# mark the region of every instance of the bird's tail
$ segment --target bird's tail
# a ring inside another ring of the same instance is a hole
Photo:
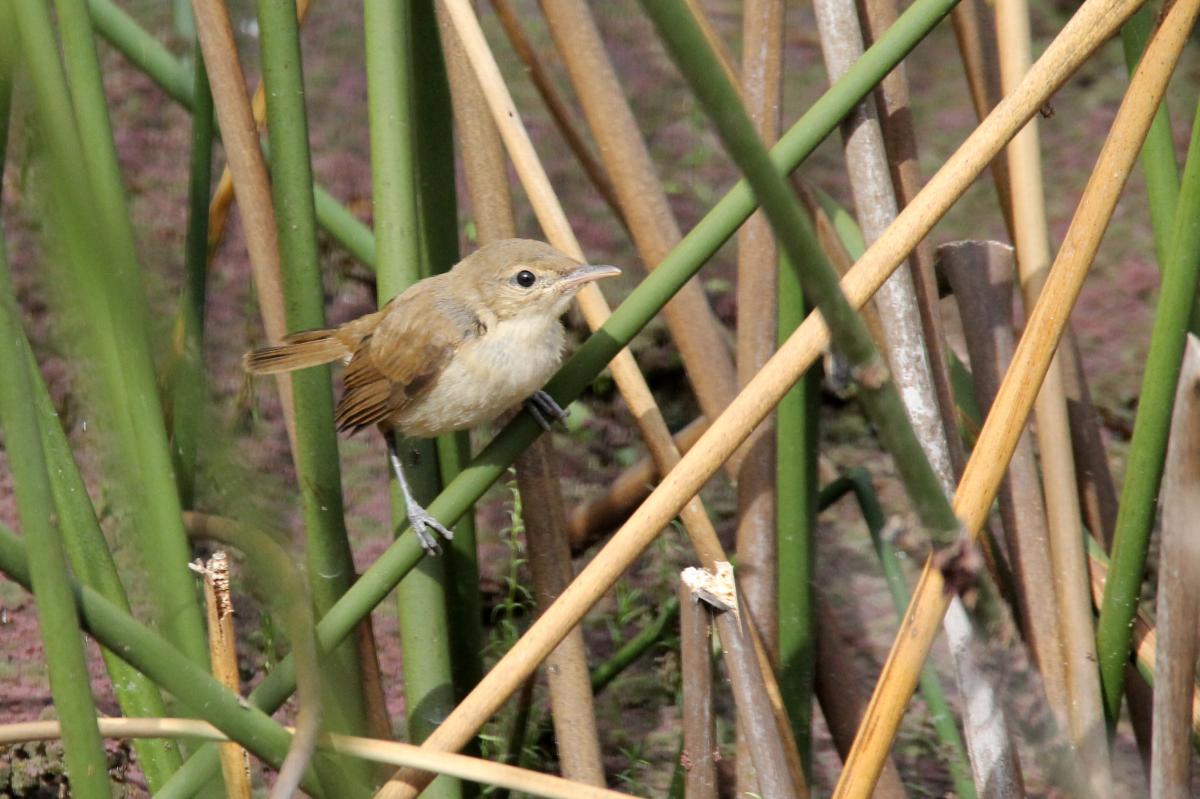
[[[340,338],[336,329],[323,329],[300,332],[287,336],[281,344],[259,349],[244,355],[243,364],[247,371],[258,374],[271,374],[292,371],[328,363],[350,356],[352,352]]]

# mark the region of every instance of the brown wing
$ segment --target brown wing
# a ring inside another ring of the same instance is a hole
[[[344,392],[336,411],[337,429],[355,431],[384,421],[401,411],[430,387],[449,361],[463,339],[461,327],[440,308],[435,285],[427,286],[430,281],[422,281],[391,302],[371,335],[363,339],[351,360],[344,377]]]

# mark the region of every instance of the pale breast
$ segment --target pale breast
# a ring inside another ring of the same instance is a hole
[[[405,409],[394,422],[407,436],[430,437],[453,431],[475,427],[518,405],[543,386],[561,364],[564,344],[564,331],[558,319],[517,319],[495,323],[486,333],[463,344],[426,395]]]

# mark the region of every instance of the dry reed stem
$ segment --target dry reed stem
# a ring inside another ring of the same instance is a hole
[[[1154,683],[1152,765],[1150,773],[1151,799],[1169,799],[1189,794],[1192,752],[1190,743],[1191,717],[1189,701],[1194,694],[1200,613],[1200,542],[1195,533],[1200,510],[1200,340],[1189,335],[1177,388],[1162,490],[1162,524],[1159,581],[1156,610],[1158,637],[1156,652],[1158,667]]]
[[[412,744],[327,733],[321,740],[322,748],[383,764],[412,766],[484,785],[493,785],[549,799],[632,799],[630,794],[577,783],[554,776],[458,754],[427,751]],[[112,739],[139,738],[192,738],[221,742],[229,739],[207,722],[178,718],[100,718],[98,722],[102,736]],[[57,740],[62,736],[58,721],[39,721],[0,725],[0,746],[31,741]]]
[[[946,342],[939,307],[939,296],[935,274],[933,244],[926,238],[915,248],[909,262],[933,384],[952,466],[957,479],[965,463],[966,456],[956,419],[956,405],[950,378]],[[910,104],[910,94],[905,63],[901,62],[881,82],[874,93],[897,206],[903,208],[917,195],[923,183],[918,158],[917,145]],[[870,47],[898,18],[897,0],[864,0],[861,4],[865,44]]]
[[[817,313],[803,323],[648,498],[554,603],[429,737],[423,746],[442,751],[463,746],[520,686],[567,631],[576,624],[672,520],[829,344],[828,330]],[[945,164],[885,234],[864,255],[841,285],[851,303],[860,307],[998,153],[1006,142],[1085,59],[1135,10],[1140,0],[1087,0],[1011,96],[1005,99]],[[387,795],[411,797],[430,779],[417,769],[405,769],[399,777],[408,785]],[[994,493],[1004,471],[1002,461],[990,486],[985,480],[980,487]],[[934,628],[942,609],[935,607]]]
[[[267,339],[273,342],[281,340],[287,333],[276,225],[268,175],[260,147],[256,127],[245,90],[245,82],[228,13],[223,0],[192,0],[197,32],[204,58],[227,159],[237,195],[242,199],[239,205],[256,293]],[[292,453],[296,452],[295,420],[290,377],[286,373],[275,376]]]
[[[924,335],[925,331],[912,269],[895,270],[874,297],[885,335],[887,356],[914,430],[947,496],[953,493],[957,475],[947,433],[957,434],[956,428],[946,429]],[[1011,746],[1008,721],[991,682],[970,644],[973,634],[967,612],[956,598],[942,621],[954,660],[956,681],[964,698],[963,728],[974,782],[980,796],[998,799],[1023,795],[1017,756]],[[846,166],[864,239],[869,243],[878,239],[897,216],[898,210],[881,126],[873,104],[868,98],[842,122]],[[831,82],[837,80],[864,51],[862,29],[852,0],[818,0],[814,3],[824,56]]]
[[[198,561],[191,564],[192,570],[200,575],[204,591],[211,670],[214,677],[235,694],[240,694],[240,680],[237,662],[234,616],[229,578],[229,565],[226,553],[219,550],[206,562]],[[249,760],[246,750],[235,742],[227,742],[218,747],[226,794],[234,799],[249,799],[251,792]]]
[[[759,631],[773,658],[777,658],[778,624],[776,603],[775,480],[775,430],[771,421],[756,428],[741,450],[745,455],[738,476],[738,516],[737,541],[739,585],[756,618]],[[737,328],[737,384],[743,388],[770,358],[776,348],[779,249],[767,218],[758,210],[742,226],[737,233],[737,303],[739,310]],[[772,146],[779,136],[781,123],[784,4],[781,0],[748,0],[743,4],[742,97],[750,118],[765,145]]]
[[[507,0],[491,0],[493,7],[510,43],[542,99],[556,127],[593,185],[622,225],[628,226],[615,189],[609,177],[579,131],[580,125],[567,102],[562,98],[546,71],[520,23],[519,16]]]
[[[770,417],[753,431],[739,452],[743,455],[736,479],[737,509],[736,549],[742,602],[752,609],[758,634],[774,664],[779,660],[778,557],[776,533],[776,438],[774,418]],[[779,249],[768,219],[759,209],[737,231],[737,266],[736,299],[738,308],[736,350],[737,386],[743,389],[775,351],[778,334]],[[765,145],[772,146],[779,136],[781,123],[783,42],[785,4],[780,0],[747,0],[742,5],[742,33],[741,96],[751,122]],[[752,726],[761,722],[738,713],[736,790],[738,795],[768,793],[768,777],[764,775],[762,789],[758,788],[758,764],[750,752]],[[704,409],[711,419],[718,414]]]
[[[1078,498],[1084,523],[1106,550],[1110,548],[1117,515],[1118,499],[1101,433],[1102,422],[1092,400],[1077,340],[1072,334],[1060,351],[1063,361],[1063,377],[1073,452],[1076,468]]]
[[[1073,305],[1192,24],[1200,0],[1179,0],[1168,12],[1130,84],[1039,300],[1031,315],[957,491],[953,508],[972,538],[982,526]],[[839,799],[868,796],[918,678],[919,671],[935,636],[937,623],[949,602],[948,588],[941,572],[928,561],[878,683],[858,738],[833,795]],[[987,119],[993,119],[1028,88],[1031,79],[1039,79],[1061,43],[1079,40],[1077,57],[1089,52],[1137,8],[1138,2],[1089,3],[1085,3],[1016,88]]]
[[[648,149],[587,4],[584,0],[542,0],[541,5],[552,37],[572,83],[617,196],[635,246],[647,268],[653,270],[683,237]],[[709,304],[699,279],[694,277],[662,308],[664,317],[704,414],[713,419],[726,407],[736,391],[737,379],[723,328]]]
[[[1062,358],[1055,354],[1035,403],[1036,431],[1042,468],[1042,479],[1049,534],[1049,554],[1053,570],[1064,661],[1067,696],[1064,718],[1070,739],[1078,751],[1094,796],[1106,796],[1111,787],[1110,768],[1096,657],[1094,616],[1088,592],[1086,559],[1064,387]],[[1052,258],[1045,210],[1037,116],[1008,145],[1006,155],[1012,190],[1014,233],[1019,278],[1026,312],[1034,306],[1045,280]],[[1029,12],[1026,0],[1001,0],[995,5],[1002,88],[1007,90],[1023,76],[1032,60]]]
[[[872,676],[862,665],[853,642],[854,635],[844,629],[824,590],[818,584],[814,591],[816,614],[816,657],[814,690],[829,732],[839,756],[844,759],[852,748],[854,737],[870,699],[867,689]],[[874,799],[905,799],[907,794],[893,759],[889,756],[886,760],[872,795]]]
[[[683,749],[681,753],[681,765],[685,772],[684,785],[684,799],[717,799],[717,781],[716,762],[719,757],[719,748],[715,737],[710,612],[693,598],[690,589],[681,582],[678,589],[680,606],[680,668],[683,697],[682,702]]]
[[[1048,533],[1031,432],[1022,431],[1009,464],[1008,475],[999,489],[999,510],[1006,537],[1006,549],[1016,580],[1018,616],[1053,712],[1065,719],[1066,689],[1053,579],[1047,557]],[[939,266],[949,282],[959,307],[977,401],[986,417],[1013,355],[1014,341],[1012,305],[1014,262],[1012,248],[1001,243],[969,241],[947,244],[938,248]]]
[[[226,225],[230,208],[234,199],[234,183],[228,163],[224,168],[219,179],[210,204],[208,230],[208,249],[210,261],[222,238]],[[251,101],[251,111],[257,133],[261,133],[266,121],[266,109],[265,86],[260,77]],[[311,4],[311,0],[296,0],[296,12],[298,26],[303,26]]]
[[[550,436],[542,436],[536,446],[527,449],[517,461],[517,477],[522,499],[529,564],[537,606],[542,609],[551,605],[573,578],[570,550],[566,537],[565,512],[560,483],[560,472]],[[605,776],[596,722],[590,676],[582,627],[576,626],[550,654],[545,663],[557,747],[563,776],[569,779],[604,787]]]

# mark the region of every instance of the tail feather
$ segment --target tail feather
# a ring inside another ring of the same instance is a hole
[[[339,338],[337,330],[311,330],[287,336],[281,344],[258,349],[243,356],[243,365],[247,371],[258,374],[271,374],[292,371],[328,363],[348,357],[352,352]]]

